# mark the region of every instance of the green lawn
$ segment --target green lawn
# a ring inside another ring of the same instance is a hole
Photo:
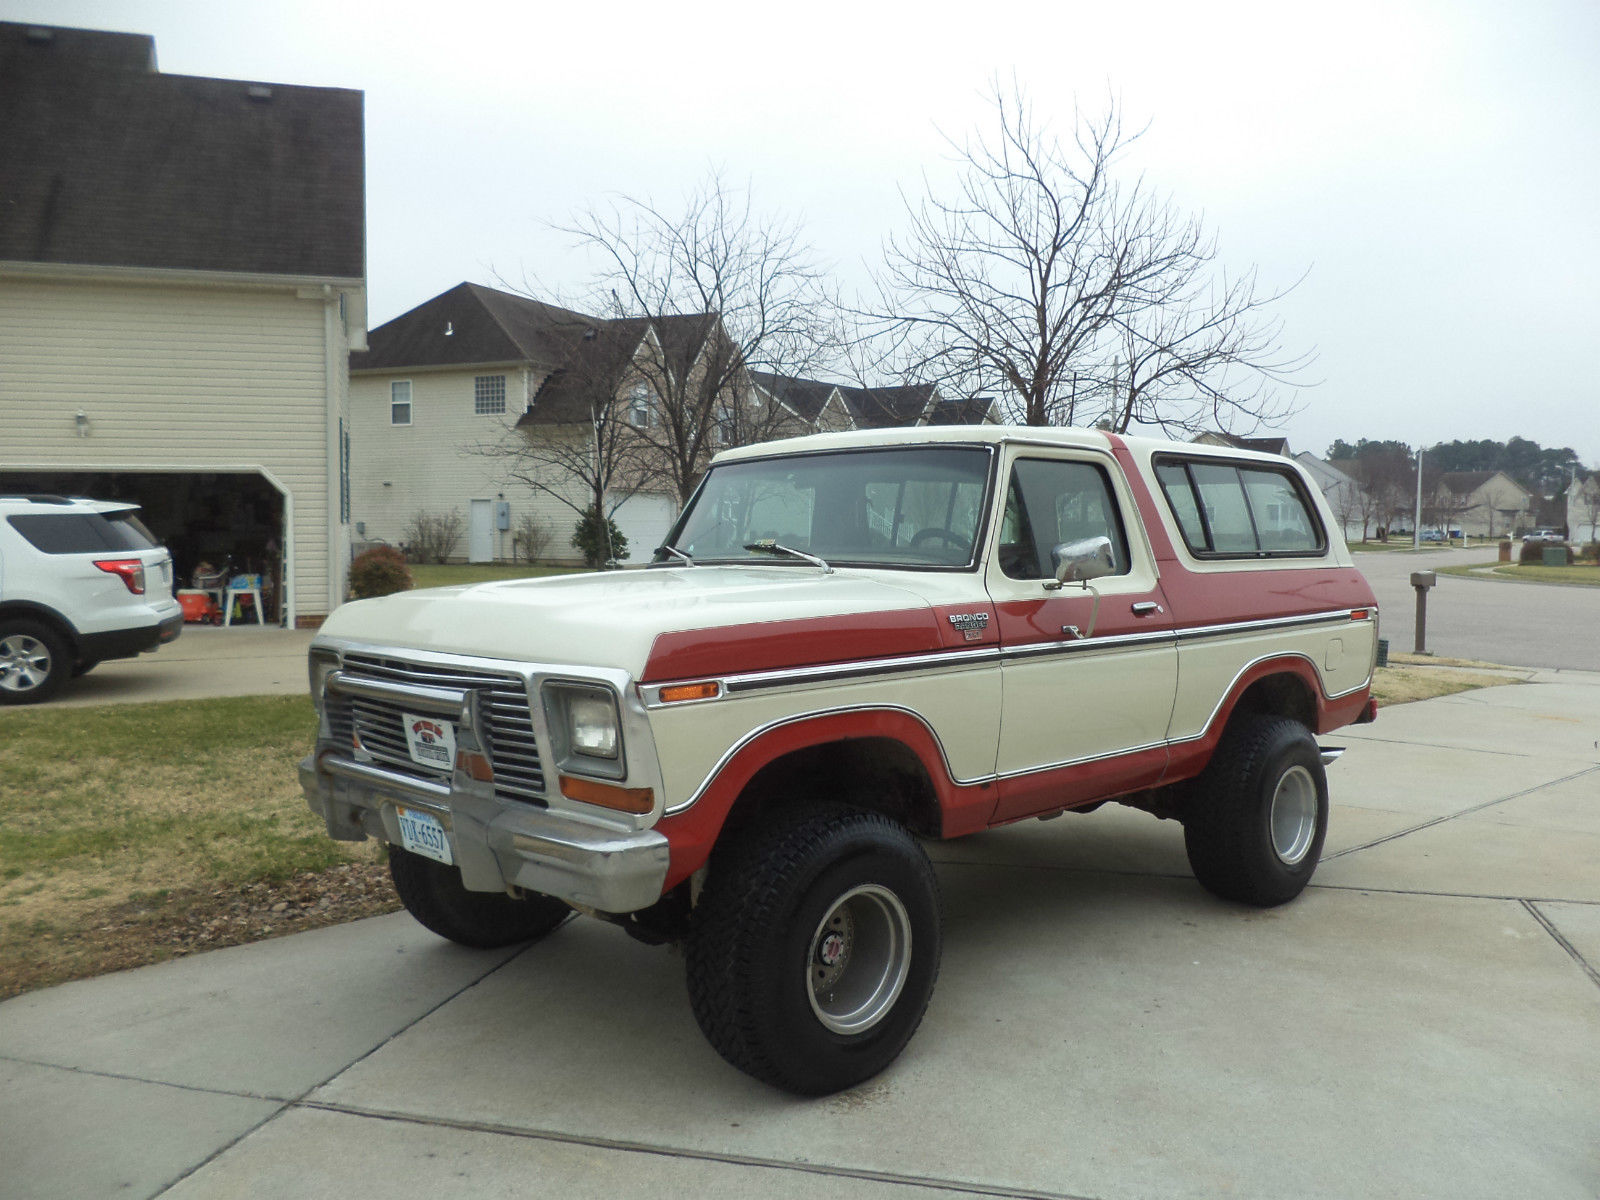
[[[587,569],[579,567],[542,567],[527,565],[474,564],[411,564],[410,569],[417,588],[426,588],[577,573]]]
[[[6,799],[0,830],[0,997],[30,985],[87,972],[107,961],[102,932],[115,913],[134,906],[160,906],[181,897],[209,897],[224,889],[329,869],[347,861],[373,862],[378,853],[373,843],[335,843],[309,810],[297,781],[296,764],[312,747],[316,720],[308,697],[238,697],[165,703],[0,710],[0,774]]]
[[[1600,568],[1593,563],[1561,567],[1547,567],[1540,565],[1498,564],[1486,563],[1479,566],[1463,566],[1439,568],[1442,573],[1463,576],[1483,577],[1482,567],[1493,567],[1492,577],[1510,579],[1525,582],[1572,584],[1590,586],[1600,586]]]
[[[1371,541],[1365,542],[1347,542],[1348,549],[1356,553],[1393,552],[1411,552],[1414,548],[1411,537],[1398,537],[1386,542]],[[1423,543],[1420,547],[1423,551],[1466,548],[1493,547],[1498,542],[1475,538],[1462,541]]]

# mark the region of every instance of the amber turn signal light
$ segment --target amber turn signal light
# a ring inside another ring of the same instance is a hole
[[[561,791],[568,798],[623,812],[642,815],[652,811],[654,803],[652,788],[626,788],[600,782],[561,775],[559,781]]]
[[[691,684],[666,686],[660,689],[660,700],[665,703],[716,698],[721,690],[717,682],[702,682]]]

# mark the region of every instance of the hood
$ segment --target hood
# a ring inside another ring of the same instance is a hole
[[[622,668],[639,678],[658,634],[852,614],[929,608],[923,595],[878,573],[841,569],[827,575],[806,566],[698,566],[571,575],[422,590],[344,604],[322,625],[321,636],[390,646],[531,662]]]

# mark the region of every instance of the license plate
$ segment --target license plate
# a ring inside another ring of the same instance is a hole
[[[441,822],[430,814],[419,810],[397,807],[397,814],[403,848],[447,865],[454,864],[450,845]]]
[[[418,765],[448,772],[453,769],[456,753],[456,742],[454,728],[450,722],[429,716],[401,713],[410,756]]]

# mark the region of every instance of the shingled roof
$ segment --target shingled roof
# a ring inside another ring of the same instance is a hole
[[[900,427],[916,425],[926,414],[936,389],[932,383],[900,386],[867,388],[841,387],[840,391],[857,427],[864,429]]]
[[[527,361],[553,368],[567,356],[568,347],[605,322],[545,303],[464,281],[368,333],[368,351],[351,354],[351,371]]]
[[[361,278],[365,276],[363,98],[359,91],[160,74],[150,36],[0,22],[0,261]]]
[[[518,420],[518,425],[583,423],[591,419],[591,405],[596,396],[613,397],[637,353],[652,329],[662,352],[660,364],[678,378],[685,378],[718,322],[714,314],[702,313],[648,318],[619,318],[592,322],[595,336],[569,341],[558,367],[537,391],[527,412]]]
[[[817,420],[837,385],[829,383],[768,372],[751,371],[751,379],[761,388],[787,407],[804,422],[813,423]]]

